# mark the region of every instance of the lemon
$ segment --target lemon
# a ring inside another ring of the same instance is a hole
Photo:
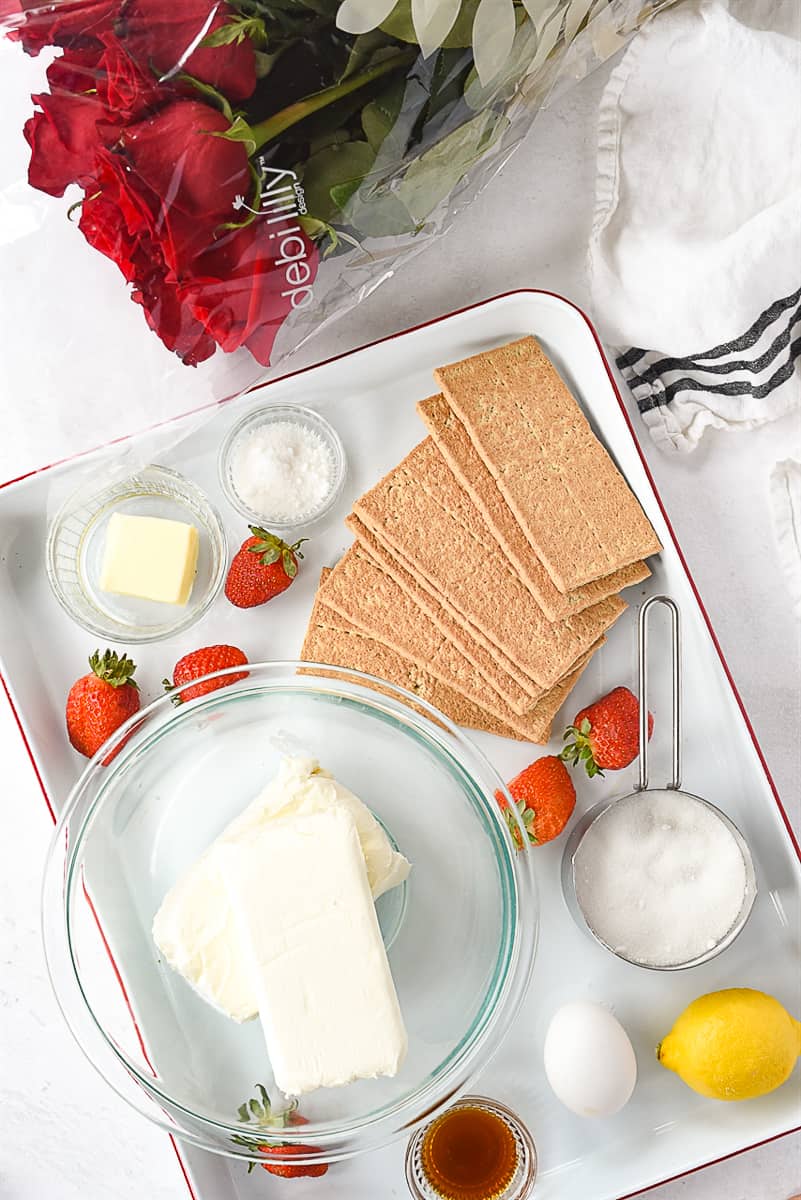
[[[706,994],[692,1002],[677,1019],[671,1031],[657,1047],[656,1054],[662,1065],[678,1074],[688,1086],[702,1095],[721,1100],[745,1100],[765,1094],[780,1086],[790,1075],[801,1051],[801,1026],[776,999],[760,991],[744,988],[734,988]]]

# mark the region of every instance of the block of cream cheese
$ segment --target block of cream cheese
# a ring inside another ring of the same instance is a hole
[[[321,812],[280,816],[247,839],[221,847],[221,869],[252,981],[276,1084],[286,1095],[299,1096],[316,1088],[342,1086],[357,1079],[396,1075],[406,1054],[407,1037],[376,915],[354,817],[344,806],[334,805]],[[263,903],[265,878],[270,881],[270,904]]]
[[[313,758],[284,757],[276,775],[257,798],[223,830],[221,834],[170,890],[156,915],[153,926],[154,941],[167,962],[187,979],[203,998],[238,1022],[257,1016],[258,1004],[248,971],[241,960],[231,907],[219,868],[219,847],[232,841],[245,840],[278,816],[319,813],[336,804],[345,807],[354,819],[374,899],[405,880],[411,867],[407,860],[392,847],[384,831],[361,800],[325,772]]]
[[[196,571],[199,545],[198,529],[191,524],[163,518],[132,515],[115,512],[111,516],[107,526],[100,584],[103,591],[184,606],[189,599]]]

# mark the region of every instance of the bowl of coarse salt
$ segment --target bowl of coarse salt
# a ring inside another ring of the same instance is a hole
[[[231,428],[220,449],[219,470],[221,485],[230,503],[252,523],[267,526],[272,531],[284,531],[307,526],[320,520],[333,508],[341,493],[346,474],[346,457],[339,435],[325,419],[311,409],[294,405],[266,405],[250,411]]]
[[[681,788],[679,610],[668,597],[654,596],[643,605],[639,614],[640,776],[638,789],[625,797],[596,805],[577,823],[565,848],[562,866],[562,884],[567,905],[577,923],[586,928],[595,940],[627,963],[656,970],[677,970],[704,964],[730,946],[747,922],[758,890],[750,849],[735,823],[714,805]],[[654,604],[663,604],[670,610],[673,636],[673,750],[672,779],[668,787],[648,787],[647,613]]]

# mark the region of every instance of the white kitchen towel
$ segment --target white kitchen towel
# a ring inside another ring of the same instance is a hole
[[[775,535],[780,558],[796,614],[801,618],[801,462],[791,459],[775,464],[770,479],[770,495]]]
[[[589,252],[593,308],[604,337],[616,347],[618,363],[655,441],[664,448],[692,450],[707,427],[747,429],[787,413],[801,398],[801,43],[795,36],[742,23],[720,0],[686,0],[655,18],[637,35],[610,79],[600,105],[596,207]]]

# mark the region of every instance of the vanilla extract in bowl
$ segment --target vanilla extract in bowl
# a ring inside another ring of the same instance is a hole
[[[537,1158],[534,1143],[526,1127],[512,1111],[499,1102],[482,1097],[466,1097],[417,1133],[409,1143],[406,1161],[407,1183],[414,1200],[523,1200],[531,1194],[537,1171]]]

